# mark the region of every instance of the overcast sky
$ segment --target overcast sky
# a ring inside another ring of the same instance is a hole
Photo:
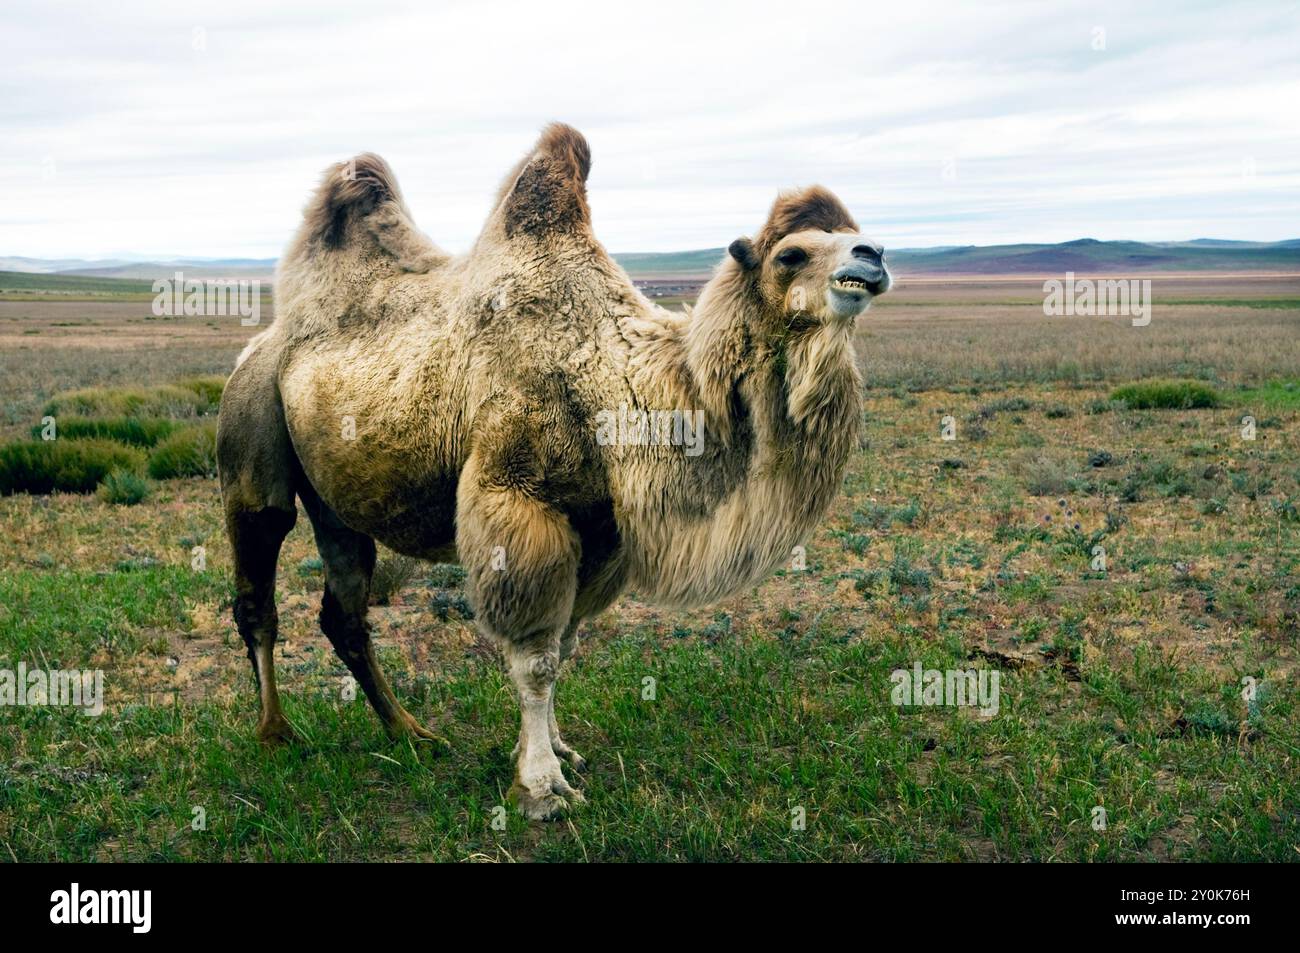
[[[46,3],[6,2],[0,28],[0,255],[95,257],[142,255],[271,257],[280,253],[323,166],[361,150],[377,151],[391,161],[420,226],[444,247],[463,251],[477,233],[498,180],[552,118],[578,126],[592,143],[591,201],[598,235],[613,252],[716,247],[757,228],[778,189],[820,181],[841,195],[868,233],[892,247],[1094,238],[1154,240],[1206,237],[1269,240],[1300,237],[1300,9],[1296,3],[999,3],[760,2],[426,3],[407,8],[374,0],[306,3],[293,13],[272,3]]]

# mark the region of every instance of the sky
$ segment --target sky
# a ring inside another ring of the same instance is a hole
[[[476,236],[501,178],[549,120],[563,120],[584,131],[593,149],[590,195],[597,236],[615,253],[717,247],[757,230],[778,190],[820,182],[838,193],[870,236],[894,248],[1077,239],[1185,240],[1202,237],[1272,241],[1300,236],[1300,4],[1281,2],[797,2],[440,2],[405,5],[380,2],[64,3],[9,0],[0,24],[0,257],[275,257],[298,224],[303,203],[327,164],[368,149],[389,159],[419,226],[444,248],[463,252]]]

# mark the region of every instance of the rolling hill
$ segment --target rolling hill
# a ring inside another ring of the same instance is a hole
[[[1053,276],[1072,271],[1081,275],[1123,275],[1173,273],[1300,273],[1300,239],[1267,243],[1211,239],[1171,242],[1100,241],[1086,238],[1057,244],[1023,244],[895,249],[886,254],[892,270],[902,276],[993,275]],[[0,256],[0,287],[11,290],[50,288],[49,278],[108,281],[131,278],[134,292],[156,278],[171,278],[177,270],[192,278],[270,278],[274,271],[275,259],[185,259],[155,262],[122,260],[42,259]],[[698,282],[707,276],[726,253],[724,247],[663,253],[624,253],[613,255],[635,280]],[[72,283],[58,285],[58,290],[104,291],[105,287]]]

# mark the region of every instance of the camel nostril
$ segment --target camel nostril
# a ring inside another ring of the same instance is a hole
[[[853,248],[851,253],[853,257],[876,263],[880,262],[883,256],[883,249],[877,249],[871,246],[865,245],[858,245]]]

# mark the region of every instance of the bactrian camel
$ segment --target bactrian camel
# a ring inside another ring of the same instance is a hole
[[[881,246],[863,236],[844,204],[818,186],[780,194],[758,234],[734,240],[691,312],[670,312],[646,299],[593,235],[585,184],[590,164],[588,143],[576,130],[556,123],[506,177],[484,229],[466,255],[448,255],[417,230],[387,163],[369,153],[328,169],[277,269],[275,322],[246,347],[221,400],[218,446],[222,495],[235,566],[235,618],[258,680],[261,704],[258,736],[269,743],[293,738],[277,694],[272,656],[277,630],[274,584],[278,554],[302,501],[326,570],[320,625],[390,732],[437,739],[405,710],[377,665],[366,621],[376,542],[416,558],[462,564],[477,627],[500,647],[522,709],[512,798],[525,816],[549,819],[583,800],[561,771],[561,757],[578,771],[585,763],[560,735],[553,708],[557,675],[576,646],[579,626],[631,587],[642,599],[675,607],[708,603],[759,583],[806,539],[836,494],[861,421],[861,389],[853,347],[854,320],[891,284]]]

